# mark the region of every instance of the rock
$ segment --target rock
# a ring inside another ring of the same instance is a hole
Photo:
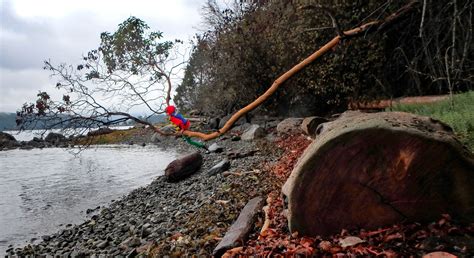
[[[242,134],[240,133],[247,131],[251,126],[252,128],[252,124],[248,123],[244,123],[244,124],[233,127],[230,131],[232,134]]]
[[[301,124],[301,129],[302,129],[304,133],[313,138],[317,137],[316,136],[316,131],[319,125],[325,123],[329,121],[326,118],[315,116],[312,117],[308,117],[303,120]]]
[[[176,132],[176,128],[172,125],[166,125],[168,126],[161,127],[160,130],[161,131],[166,134],[171,134]]]
[[[15,138],[11,135],[7,133],[1,132],[0,133],[0,148],[13,148],[19,146],[19,144]]]
[[[231,118],[233,114],[229,114],[220,119],[219,124],[219,128],[220,128],[224,127],[225,123]],[[240,117],[233,125],[233,126],[237,126],[242,125],[248,122],[246,116],[242,116],[244,117]]]
[[[210,129],[216,130],[219,129],[220,118],[211,118],[209,121],[208,125]]]
[[[103,249],[109,245],[107,244],[109,244],[107,240],[103,240],[105,241],[102,241],[97,244],[97,248],[102,249]]]
[[[139,238],[135,237],[131,237],[129,238],[128,238],[120,244],[121,246],[135,248],[133,247],[137,247],[141,245],[141,240]]]
[[[241,139],[241,137],[237,135],[233,135],[235,136],[232,136],[231,141],[240,141]]]
[[[358,244],[366,242],[358,237],[350,236],[344,238],[339,240],[339,243],[342,248],[344,248],[357,245]]]
[[[88,132],[87,135],[88,136],[96,136],[108,134],[113,132],[115,131],[107,127],[103,127],[105,128],[100,128],[96,130]]]
[[[214,143],[208,147],[208,150],[212,153],[219,153],[223,151],[223,148],[216,143]]]
[[[41,237],[43,241],[47,242],[51,240],[51,237],[48,235],[44,235]]]
[[[454,255],[446,252],[439,251],[437,252],[433,252],[423,255],[423,258],[454,258],[458,257]]]
[[[161,136],[157,133],[153,133],[153,134],[150,140],[152,143],[157,143],[161,142],[160,137]]]
[[[265,137],[266,133],[264,129],[258,125],[251,125],[251,127],[246,130],[241,136],[241,139],[244,140],[252,140]]]
[[[203,159],[201,154],[198,152],[194,153],[186,156],[179,159],[175,160],[168,165],[165,170],[165,176],[168,182],[175,182],[183,179],[194,173],[199,170],[203,163]]]
[[[280,135],[289,135],[302,133],[301,125],[303,121],[303,118],[287,118],[280,122],[277,126],[277,133]]]
[[[51,132],[45,137],[45,141],[54,145],[61,143],[67,140],[65,136],[64,135],[57,133]]]
[[[230,249],[244,244],[248,236],[254,225],[257,213],[262,210],[264,203],[264,199],[261,197],[256,197],[249,201],[243,209],[239,215],[237,219],[232,225],[221,241],[218,245],[213,251],[213,255],[217,257],[221,257],[226,251]]]
[[[230,161],[227,159],[225,159],[223,160],[214,166],[207,172],[209,176],[213,176],[223,172],[229,169],[230,167]]]
[[[328,235],[345,229],[364,228],[370,230],[404,221],[411,222],[428,222],[436,220],[442,214],[449,214],[460,220],[469,222],[474,220],[474,179],[474,155],[461,145],[448,126],[430,118],[397,112],[343,116],[333,122],[325,124],[325,129],[305,151],[282,189],[288,204],[288,219],[290,230],[307,236]]]

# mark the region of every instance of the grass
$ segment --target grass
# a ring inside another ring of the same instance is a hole
[[[111,133],[97,136],[89,137],[84,138],[78,141],[77,144],[83,144],[81,145],[92,144],[115,144],[123,142],[129,139],[136,133],[137,133],[138,129],[134,128],[130,128],[132,129],[124,130],[118,130]]]
[[[474,149],[474,90],[466,93],[454,95],[453,100],[454,104],[453,106],[450,99],[434,103],[426,104],[407,104],[397,105],[391,108],[392,111],[401,111],[425,116],[429,116],[439,120],[451,126],[456,134],[464,144],[468,146],[472,152]]]

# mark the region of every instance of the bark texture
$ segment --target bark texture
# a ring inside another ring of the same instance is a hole
[[[366,114],[351,112],[330,123],[326,123],[313,143],[308,147],[283,187],[283,192],[288,201],[289,226],[291,231],[306,235],[325,235],[338,232],[342,229],[364,228],[371,229],[407,220],[420,222],[437,220],[442,213],[447,213],[458,219],[469,222],[474,221],[474,155],[455,138],[450,127],[434,119],[398,112],[393,112]]]

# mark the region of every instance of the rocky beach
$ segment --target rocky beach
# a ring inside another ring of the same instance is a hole
[[[419,223],[410,221],[368,230],[361,228],[349,230],[343,229],[338,233],[324,236],[308,237],[289,232],[286,201],[281,193],[282,187],[305,150],[315,136],[325,130],[318,125],[328,120],[315,117],[308,119],[292,118],[281,121],[265,121],[261,126],[245,124],[236,127],[228,134],[206,143],[209,151],[191,146],[180,138],[160,136],[145,128],[137,128],[118,133],[113,137],[108,134],[95,136],[90,143],[114,140],[126,144],[147,145],[152,144],[181,153],[185,156],[193,153],[202,158],[202,165],[194,174],[179,180],[168,180],[167,176],[161,176],[146,186],[135,190],[123,198],[112,202],[107,207],[91,208],[86,211],[88,217],[83,223],[76,225],[67,225],[51,235],[46,235],[40,240],[24,246],[10,246],[6,256],[28,256],[91,257],[105,256],[110,257],[120,256],[125,257],[146,256],[157,257],[206,256],[228,256],[297,255],[326,257],[365,256],[400,256],[449,255],[467,256],[474,254],[474,225],[460,222],[448,214],[439,214],[437,221]],[[257,200],[259,204],[249,213],[248,206]],[[240,234],[229,243],[231,234]],[[352,112],[342,116],[352,117]],[[238,231],[245,228],[246,232]]]
[[[53,235],[43,236],[39,243],[32,243],[24,247],[12,247],[7,250],[7,255],[54,255],[78,257],[105,254],[114,256],[148,253],[152,250],[161,254],[192,254],[211,255],[214,247],[238,215],[242,207],[253,197],[264,196],[276,187],[270,177],[263,172],[263,168],[275,160],[277,156],[268,143],[273,138],[246,141],[230,136],[208,144],[214,144],[212,152],[206,154],[206,150],[196,148],[187,144],[181,139],[158,137],[146,129],[142,129],[126,140],[123,144],[155,144],[164,148],[172,148],[183,154],[199,151],[203,157],[203,166],[199,171],[187,179],[174,183],[167,182],[164,176],[158,178],[145,187],[136,189],[124,198],[113,202],[107,207],[96,209],[92,207],[87,212],[89,219],[79,225],[68,225]],[[211,168],[226,159],[230,164],[230,168],[226,171],[211,170]]]

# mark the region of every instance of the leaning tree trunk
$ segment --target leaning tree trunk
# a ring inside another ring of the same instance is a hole
[[[339,34],[315,52],[290,69],[274,81],[270,88],[255,100],[254,101],[238,111],[228,120],[222,128],[215,132],[207,134],[205,133],[190,131],[184,131],[184,135],[191,137],[197,137],[206,141],[209,140],[214,139],[227,132],[238,119],[259,106],[275,93],[278,88],[286,81],[310,64],[328,52],[339,44],[344,39],[366,35],[367,33],[383,31],[395,24],[412,12],[419,3],[417,0],[411,0],[404,6],[384,19],[373,21],[343,32],[341,33],[338,27],[335,28]],[[161,133],[159,129],[155,128],[157,132]]]
[[[283,187],[283,191],[288,204],[288,218],[290,230],[305,235],[325,235],[338,232],[342,229],[366,228],[371,229],[404,221],[432,221],[439,218],[441,214],[447,213],[460,220],[468,222],[474,222],[474,155],[455,138],[450,127],[434,119],[400,112],[365,114],[356,112],[345,114],[335,121],[323,124],[315,141],[308,147]]]

